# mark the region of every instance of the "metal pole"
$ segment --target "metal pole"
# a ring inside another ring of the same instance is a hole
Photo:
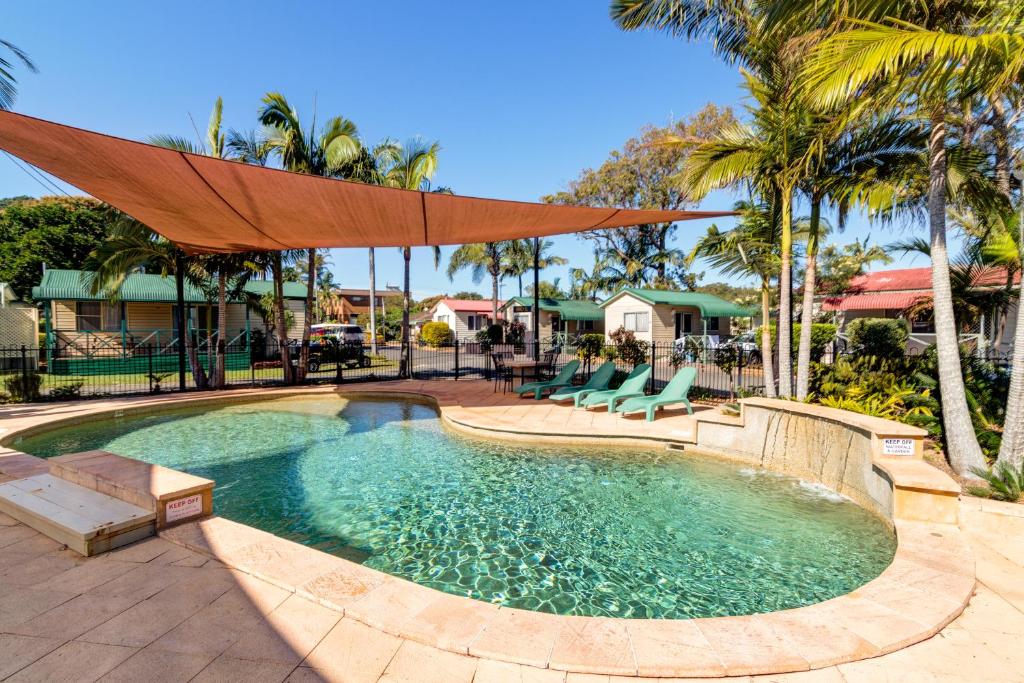
[[[177,307],[176,313],[178,333],[178,362],[179,390],[183,392],[186,390],[185,357],[184,336],[186,334],[185,325],[184,269],[182,254],[178,251],[175,258],[175,272]]]
[[[539,273],[540,241],[538,237],[534,237],[534,260],[533,264],[534,278],[534,298],[532,312],[532,323],[534,338],[534,359],[538,361],[540,357],[539,316]]]

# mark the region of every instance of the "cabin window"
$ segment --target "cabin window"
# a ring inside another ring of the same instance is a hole
[[[121,330],[121,304],[110,304],[103,302],[76,302],[76,329],[80,331],[105,331],[116,332]]]
[[[719,330],[719,317],[709,317],[705,319],[707,327],[706,328],[709,333],[717,333]]]
[[[934,321],[931,316],[924,314],[911,319],[910,323],[911,333],[928,334],[932,334],[935,332]]]
[[[468,329],[472,331],[481,329],[481,324],[480,322],[481,316],[473,315],[469,315],[467,318]]]
[[[628,312],[624,314],[623,320],[625,329],[636,332],[648,332],[650,328],[649,316],[649,312]]]
[[[436,322],[441,322],[447,324],[449,323],[449,316],[447,315],[440,315],[436,316]]]
[[[693,331],[693,315],[690,313],[682,313],[682,332],[685,334],[691,334]]]
[[[577,322],[577,328],[579,331],[590,332],[594,330],[594,320],[583,320]]]

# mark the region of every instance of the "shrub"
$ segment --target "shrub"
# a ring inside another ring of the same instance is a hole
[[[620,327],[609,335],[617,351],[617,356],[634,367],[645,362],[648,358],[650,344],[646,341],[637,339],[634,332],[623,327]]]
[[[9,394],[11,400],[15,402],[29,402],[39,400],[40,396],[40,390],[43,378],[39,373],[33,371],[27,372],[18,371],[4,378],[4,385],[6,393]]]
[[[600,356],[605,346],[605,339],[603,335],[595,333],[583,334],[577,339],[576,344],[577,353],[578,357],[585,361],[588,361],[593,358]]]
[[[978,487],[970,487],[969,492],[975,495],[980,495],[1010,502],[1017,502],[1024,493],[1024,462],[1017,467],[1004,463],[997,467],[986,469],[975,467],[971,470],[974,474],[984,479],[988,484],[988,488]]]
[[[50,398],[58,400],[62,400],[77,399],[81,397],[81,390],[84,385],[84,381],[77,381],[52,388],[49,393]]]
[[[451,343],[453,338],[452,330],[446,322],[436,321],[424,323],[420,333],[420,341],[429,346],[436,347]]]
[[[506,342],[519,346],[524,342],[526,327],[523,323],[514,320],[508,323],[506,329]]]
[[[868,356],[874,356],[880,358],[897,358],[905,355],[908,333],[905,321],[897,319],[879,318],[859,318],[851,322],[846,328],[850,343],[854,352]]]
[[[828,323],[813,323],[811,329],[811,361],[820,361],[828,347],[835,340],[837,333],[836,325]],[[796,359],[799,349],[799,340],[801,329],[801,324],[795,322],[793,326],[792,355]],[[769,324],[769,330],[773,347],[777,349],[778,341],[776,323]],[[760,350],[762,343],[762,326],[755,331],[755,340]]]
[[[504,328],[499,324],[492,324],[487,329],[478,331],[475,336],[475,340],[481,345],[481,350],[485,352],[489,351],[493,345],[501,343],[504,335]]]

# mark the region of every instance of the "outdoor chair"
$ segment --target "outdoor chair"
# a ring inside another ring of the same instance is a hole
[[[507,392],[513,385],[513,369],[509,367],[505,364],[505,360],[512,358],[512,354],[508,352],[499,352],[491,354],[495,382],[494,391],[496,393],[499,383],[501,384],[503,393]]]
[[[610,413],[615,411],[615,406],[619,401],[644,395],[644,388],[651,374],[651,365],[644,363],[637,366],[627,377],[619,388],[614,390],[596,391],[585,397],[580,403],[582,407],[587,408],[592,406],[605,405]]]
[[[541,360],[537,367],[536,375],[538,380],[545,378],[549,378],[554,376],[554,365],[559,351],[553,349],[543,353]]]
[[[680,369],[659,394],[655,395],[630,398],[626,400],[618,407],[617,412],[624,414],[632,412],[646,411],[646,419],[649,423],[654,420],[655,411],[666,406],[676,404],[685,404],[688,414],[693,414],[693,409],[687,397],[697,373],[696,368],[688,367]]]
[[[554,378],[549,380],[524,383],[521,386],[514,389],[515,393],[522,395],[526,394],[533,393],[536,400],[540,400],[544,392],[566,387],[570,386],[573,378],[581,362],[575,359],[568,362]]]
[[[563,401],[572,400],[575,407],[579,407],[582,399],[593,392],[607,390],[616,370],[616,364],[612,361],[606,361],[593,373],[586,383],[581,386],[568,386],[558,389],[547,397],[552,401]]]

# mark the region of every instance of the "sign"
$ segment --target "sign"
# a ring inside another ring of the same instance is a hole
[[[882,451],[883,455],[908,456],[913,456],[915,452],[915,440],[908,438],[883,438]]]
[[[202,494],[195,494],[168,502],[165,511],[165,519],[167,523],[202,514]]]

